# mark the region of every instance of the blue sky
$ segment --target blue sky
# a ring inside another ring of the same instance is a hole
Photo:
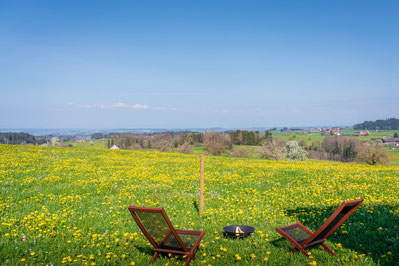
[[[375,1],[0,1],[0,128],[139,128],[232,127],[236,128],[257,127],[331,125],[352,125],[359,122],[399,116],[399,1]]]

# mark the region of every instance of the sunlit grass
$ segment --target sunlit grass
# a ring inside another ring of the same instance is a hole
[[[392,157],[391,164],[394,165],[399,165],[399,150],[389,150],[390,154],[391,152]]]
[[[106,140],[94,140],[96,141],[92,141],[92,143],[88,142],[63,142],[60,144],[67,145],[72,145],[73,147],[84,148],[92,148],[105,149],[107,148],[106,144]]]
[[[361,264],[380,264],[391,265],[399,260],[399,238],[398,234],[399,214],[399,166],[370,166],[358,164],[327,162],[299,162],[273,161],[207,156],[205,174],[205,212],[202,218],[197,213],[199,156],[149,151],[130,151],[75,148],[71,149],[22,146],[0,145],[0,264],[7,264],[93,264],[128,264],[145,265],[150,261],[152,254],[151,248],[127,210],[128,205],[155,207],[164,207],[174,225],[178,228],[198,230],[205,229],[206,233],[193,265],[252,265],[268,263],[283,265],[302,265],[315,262],[324,265]],[[365,202],[344,225],[328,238],[327,243],[337,254],[336,258],[328,255],[321,247],[311,250],[311,258],[289,252],[291,247],[288,241],[280,239],[280,235],[274,231],[275,227],[287,225],[299,221],[315,231],[343,200],[351,200],[363,197]],[[256,228],[253,236],[243,240],[234,240],[223,236],[222,227],[229,224],[247,224]],[[184,259],[165,257],[158,258],[155,265],[184,264]]]

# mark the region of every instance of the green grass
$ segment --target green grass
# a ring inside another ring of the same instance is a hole
[[[285,140],[295,140],[299,142],[303,139],[307,140],[307,145],[311,145],[312,141],[319,141],[320,143],[323,141],[324,137],[319,134],[310,134],[306,135],[298,134],[293,135],[278,135],[278,138]],[[89,142],[80,143],[74,142],[64,142],[61,144],[67,145],[71,144],[75,147],[82,148],[89,148],[106,149],[106,140],[96,140],[92,146]],[[253,159],[259,159],[259,154],[257,151],[258,146],[242,145],[237,145],[234,147],[243,147],[248,148],[250,152]],[[395,150],[388,150],[392,154],[392,158],[391,165],[399,165],[399,151]],[[197,146],[193,148],[193,154],[197,155],[201,154],[206,153],[205,146]],[[223,152],[222,156],[229,157],[229,153],[228,151],[224,153]],[[143,151],[155,151],[155,149],[143,149]],[[359,139],[366,140],[365,137],[358,137]],[[172,149],[172,152],[177,152],[177,149]],[[388,133],[393,135],[393,131]],[[351,131],[346,131],[349,132],[356,132],[353,130]]]
[[[259,158],[259,154],[257,150],[259,147],[259,146],[243,145],[236,145],[233,147],[240,148],[246,148],[250,151],[251,157],[251,158],[255,159],[258,159]]]
[[[320,132],[308,132],[307,134],[303,134],[302,131],[288,132],[282,132],[277,130],[275,131],[271,131],[273,135],[277,136],[282,139],[287,140],[299,140],[303,139],[307,140],[308,144],[313,140],[321,141],[325,138],[323,137]],[[399,133],[399,130],[387,130],[381,131],[369,130],[369,136],[359,136],[356,132],[362,130],[347,129],[342,131],[341,129],[340,134],[344,136],[354,137],[360,140],[364,140],[379,139],[386,137],[393,137],[394,133]],[[330,133],[326,133],[327,137]]]
[[[92,142],[94,143],[92,144],[89,143],[91,142],[62,142],[60,143],[64,145],[68,145],[72,144],[73,147],[84,148],[91,148],[104,149],[108,148],[106,146],[106,140],[96,140]]]
[[[367,136],[354,136],[360,140],[366,140],[375,139],[388,138],[393,137],[394,133],[399,131],[397,130],[385,130],[381,131],[369,130],[369,135]],[[346,129],[348,130],[344,130],[340,131],[342,134],[351,136],[356,135],[357,130],[358,131],[362,131],[363,130]]]
[[[311,145],[313,141],[317,141],[321,143],[323,140],[324,138],[325,137],[317,134],[309,134],[305,135],[299,134],[294,134],[292,135],[278,135],[278,138],[284,140],[288,141],[291,140],[295,140],[299,142],[303,139],[306,140],[307,144],[307,145]]]
[[[205,151],[205,147],[203,146],[196,146],[194,147],[193,148],[193,153],[198,155],[199,154],[204,153]]]
[[[265,264],[265,257],[271,265],[306,265],[314,261],[321,265],[393,265],[399,261],[399,239],[398,235],[399,213],[399,167],[370,166],[357,164],[326,162],[293,162],[230,158],[219,156],[205,156],[205,209],[203,217],[198,216],[198,188],[199,156],[151,151],[132,151],[77,148],[72,149],[43,147],[0,145],[0,264],[67,264],[128,265],[134,262],[138,265],[147,265],[152,255],[152,250],[127,210],[128,205],[155,207],[164,207],[173,224],[178,228],[195,230],[204,229],[206,233],[193,265],[250,265]],[[338,257],[329,256],[321,247],[314,248],[310,258],[289,252],[292,245],[275,232],[275,227],[288,225],[298,221],[315,231],[343,200],[353,200],[361,197],[366,201],[326,242]],[[243,240],[224,237],[222,227],[231,224],[246,224],[256,227],[254,235]],[[184,260],[166,256],[156,260],[155,265],[182,265]]]
[[[391,164],[394,165],[398,165],[399,167],[399,150],[389,150],[390,154],[391,152],[392,157]]]

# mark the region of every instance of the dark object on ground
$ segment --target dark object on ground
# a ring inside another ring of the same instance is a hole
[[[238,237],[243,238],[249,235],[254,232],[255,228],[250,226],[242,225],[231,225],[223,228],[224,231],[230,236],[234,237],[234,238]]]
[[[295,248],[290,251],[295,252],[300,251],[306,256],[308,256],[308,252],[306,250],[320,245],[331,255],[335,256],[334,252],[325,244],[326,238],[336,230],[359,206],[363,202],[363,198],[358,200],[350,201],[344,201],[326,222],[314,233],[307,228],[305,226],[298,222],[295,224],[286,227],[276,228],[277,233],[278,232],[288,240],[290,241]]]
[[[163,208],[150,208],[129,206],[128,208],[137,224],[154,248],[155,253],[151,259],[150,264],[155,260],[160,253],[170,253],[182,255],[187,255],[185,266],[189,265],[190,261],[195,258],[195,254],[202,238],[204,237],[205,231],[176,230],[172,224]]]

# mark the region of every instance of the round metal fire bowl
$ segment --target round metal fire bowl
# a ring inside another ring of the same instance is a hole
[[[238,238],[236,237],[243,238],[249,236],[250,234],[254,232],[255,228],[250,226],[242,225],[231,225],[223,228],[223,229],[226,233],[228,235],[234,238]],[[239,227],[245,233],[236,233],[236,228]]]

